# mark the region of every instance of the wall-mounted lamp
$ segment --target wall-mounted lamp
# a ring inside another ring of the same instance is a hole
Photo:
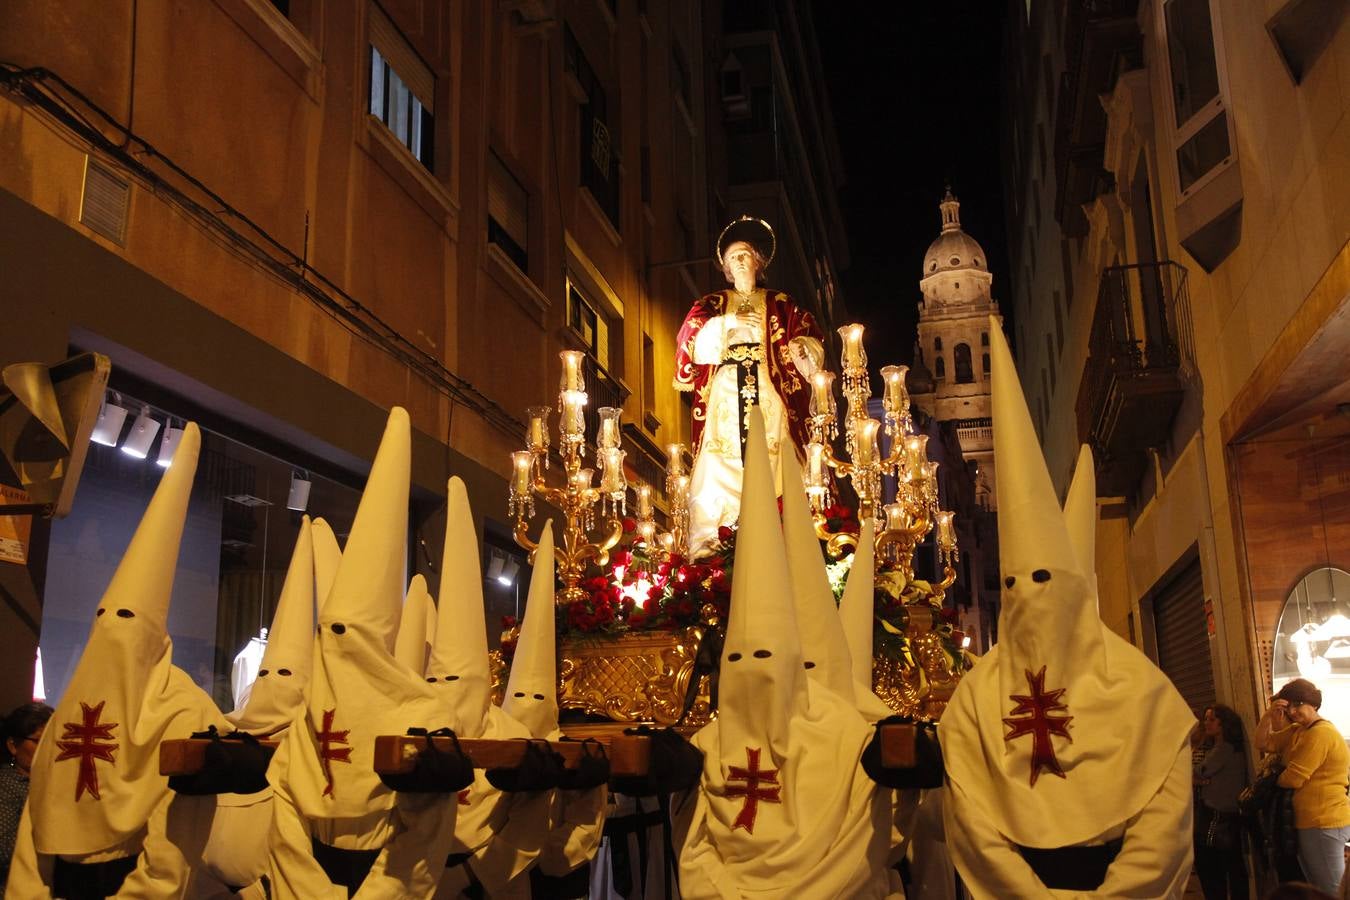
[[[134,422],[120,450],[125,453],[136,458],[142,459],[146,458],[153,443],[160,430],[160,424],[150,416],[148,408],[143,408],[141,413]]]
[[[156,462],[158,466],[167,468],[171,465],[174,455],[183,435],[183,429],[170,426],[165,427],[161,440]]]
[[[95,426],[91,434],[91,441],[104,445],[112,447],[117,445],[128,411],[116,403],[105,400],[99,412]]]
[[[307,509],[308,500],[312,484],[306,473],[295,471],[292,476],[288,495],[287,508],[294,511],[303,512]]]

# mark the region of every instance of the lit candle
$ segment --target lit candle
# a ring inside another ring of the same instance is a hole
[[[835,412],[835,408],[832,387],[835,376],[831,371],[819,370],[811,376],[812,395],[810,399],[809,414],[813,416],[832,416]]]
[[[807,463],[807,488],[824,488],[826,481],[825,472],[826,464],[825,459],[826,447],[822,442],[812,442],[806,447]]]
[[[910,435],[905,439],[906,466],[914,476],[918,477],[924,470],[924,465],[927,461],[926,452],[927,435]]]
[[[530,486],[533,458],[533,454],[527,450],[514,452],[511,454],[513,463],[513,490],[518,494],[529,494]]]
[[[668,553],[672,552],[674,548],[674,543],[675,539],[672,533],[667,532],[660,535],[659,542],[663,550]]]
[[[683,456],[685,446],[681,443],[672,443],[667,446],[668,463],[666,471],[668,475],[675,476],[683,474],[685,470]]]
[[[561,427],[564,434],[571,436],[581,435],[584,429],[584,407],[588,398],[584,391],[576,390],[565,390],[563,394],[563,410]]]
[[[937,541],[940,549],[949,550],[955,548],[955,537],[953,525],[954,512],[949,511],[938,511],[937,516]]]
[[[626,489],[627,485],[623,469],[624,451],[617,448],[603,448],[600,452],[603,468],[600,487],[601,492],[609,495],[622,494]]]
[[[888,504],[884,507],[885,514],[886,530],[907,530],[911,523],[912,519],[907,508],[899,502]]]
[[[597,411],[599,418],[599,430],[597,438],[597,448],[617,448],[620,443],[620,435],[619,420],[621,413],[621,409],[617,407],[602,407]]]
[[[572,391],[585,392],[583,366],[585,354],[580,351],[563,351],[559,354],[562,361],[562,377],[560,391]]]
[[[582,468],[573,474],[572,481],[574,488],[579,491],[584,491],[591,487],[593,479],[593,470],[589,468]]]
[[[548,445],[547,424],[547,418],[550,411],[548,407],[536,406],[527,408],[528,419],[527,434],[527,445],[531,451],[540,451],[546,449]]]
[[[651,517],[652,513],[652,489],[650,485],[643,484],[638,486],[636,490],[637,496],[637,514],[639,519],[646,519]]]
[[[838,332],[843,340],[843,347],[842,356],[844,368],[849,369],[865,368],[867,364],[866,355],[863,347],[862,340],[864,329],[861,324],[854,323],[840,327]]]
[[[894,416],[903,416],[908,406],[908,400],[905,381],[907,370],[906,366],[886,366],[881,369],[881,374],[884,380],[884,393],[883,406],[886,412]]]
[[[872,464],[875,458],[877,449],[876,439],[880,424],[876,419],[867,418],[857,422],[855,436],[855,447],[853,459],[853,464],[864,466]]]
[[[638,523],[638,533],[643,543],[650,544],[654,541],[656,530],[656,523],[650,519],[644,519]]]
[[[673,478],[671,486],[672,488],[672,503],[679,504],[683,503],[687,500],[687,496],[690,480],[687,475],[680,475]]]

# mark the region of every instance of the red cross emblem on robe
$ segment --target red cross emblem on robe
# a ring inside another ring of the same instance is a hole
[[[320,746],[320,759],[326,779],[326,786],[322,796],[332,795],[333,789],[331,762],[336,761],[350,763],[351,746],[338,747],[334,746],[338,744],[347,745],[350,730],[334,730],[335,708],[323,711],[322,729],[316,732],[315,736]]]
[[[1002,721],[1010,728],[1004,739],[1009,741],[1027,735],[1032,735],[1030,784],[1034,787],[1042,768],[1062,778],[1066,775],[1057,759],[1050,739],[1052,735],[1072,740],[1067,727],[1073,716],[1050,716],[1051,711],[1067,710],[1067,706],[1060,699],[1065,692],[1063,688],[1046,691],[1044,686],[1046,669],[1044,665],[1037,674],[1024,670],[1031,693],[1024,695],[1009,695],[1016,705],[1009,716]]]
[[[101,799],[95,760],[114,762],[114,753],[120,745],[112,741],[112,730],[118,727],[118,723],[100,723],[99,719],[106,703],[102,701],[93,707],[81,702],[82,723],[63,723],[63,735],[55,743],[60,752],[55,761],[79,759],[79,770],[76,783],[75,800],[79,800],[86,791],[96,800]]]
[[[725,796],[729,798],[744,798],[744,804],[733,823],[732,830],[743,828],[752,834],[757,814],[759,801],[781,803],[781,786],[778,781],[778,769],[759,769],[761,748],[746,748],[747,767],[730,766]],[[731,781],[743,781],[744,785],[732,785]],[[772,787],[761,787],[768,784]]]

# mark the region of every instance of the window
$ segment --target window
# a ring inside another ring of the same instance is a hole
[[[934,338],[934,350],[937,352],[941,352],[943,349],[943,345],[942,340],[940,336]]]
[[[487,202],[488,210],[487,235],[489,243],[497,245],[515,264],[523,272],[528,272],[528,194],[496,155],[490,152],[488,156],[488,187]]]
[[[939,356],[935,360],[934,375],[936,380],[945,380],[945,363],[944,358]]]
[[[567,279],[567,321],[570,328],[582,341],[588,353],[604,368],[608,368],[608,323],[599,311],[599,307],[585,291],[584,287],[569,275]]]
[[[590,192],[612,225],[617,229],[619,225],[619,175],[617,151],[607,115],[607,94],[570,28],[564,27],[564,66],[574,77],[587,99],[579,107],[579,140],[580,184]]]
[[[991,367],[990,354],[986,352],[982,354],[982,370],[984,375],[987,376],[991,373]]]
[[[989,347],[989,337],[988,332],[981,332],[981,347]]]
[[[1180,190],[1184,193],[1231,156],[1231,144],[1228,119],[1225,113],[1216,58],[1209,0],[1167,0],[1164,6],[1176,133],[1176,152]]]
[[[435,79],[431,70],[419,57],[389,18],[373,4],[369,7],[370,77],[369,113],[383,123],[426,169],[433,170],[434,107]]]
[[[965,343],[959,343],[954,349],[955,380],[957,384],[974,383],[971,352],[969,345]]]

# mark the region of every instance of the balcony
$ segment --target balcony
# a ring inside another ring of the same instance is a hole
[[[1097,458],[1099,493],[1111,496],[1130,496],[1149,461],[1148,449],[1166,446],[1186,388],[1181,373],[1182,354],[1177,322],[1186,322],[1188,303],[1185,268],[1170,261],[1114,266],[1102,271],[1088,357],[1078,398],[1079,436],[1091,445]]]
[[[981,417],[956,420],[955,424],[960,445],[965,455],[977,450],[986,450],[992,447],[993,438],[992,423],[992,417]]]

